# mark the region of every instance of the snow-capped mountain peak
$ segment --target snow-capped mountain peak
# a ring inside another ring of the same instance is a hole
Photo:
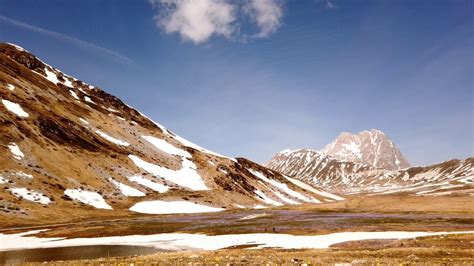
[[[347,161],[366,164],[378,168],[390,170],[397,170],[409,167],[410,165],[400,151],[388,137],[388,136],[381,131],[376,129],[362,131],[357,134],[353,134],[346,132],[341,133],[336,139],[327,145],[325,147],[322,151],[325,154],[342,161]]]

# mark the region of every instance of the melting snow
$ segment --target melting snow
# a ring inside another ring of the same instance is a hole
[[[193,250],[197,249],[210,250],[216,250],[236,245],[259,244],[259,248],[274,248],[297,249],[311,248],[316,249],[323,249],[328,248],[332,245],[349,241],[357,241],[373,239],[408,239],[427,236],[435,236],[455,234],[472,234],[474,231],[442,232],[412,232],[398,231],[376,232],[348,232],[334,233],[322,235],[309,235],[269,234],[244,234],[214,235],[173,233],[167,234],[141,235],[118,236],[89,238],[75,238],[71,239],[61,238],[41,238],[28,236],[45,230],[37,230],[28,232],[13,234],[0,234],[0,250],[16,250],[38,248],[65,247],[70,246],[111,245],[123,245],[146,246],[170,250]]]
[[[9,111],[14,113],[20,117],[29,117],[29,114],[25,112],[19,104],[6,100],[2,99],[2,102],[3,104]]]
[[[258,199],[270,205],[278,206],[282,206],[283,204],[272,199],[267,196],[266,194],[259,190],[254,190],[254,191],[260,198]]]
[[[103,138],[115,144],[122,146],[128,146],[131,145],[127,142],[119,139],[114,138],[99,130],[95,130],[97,131],[95,132]]]
[[[90,205],[96,208],[101,209],[107,209],[112,210],[112,207],[103,199],[101,195],[95,192],[80,190],[82,189],[65,189],[64,194],[75,200],[79,201],[85,204]]]
[[[68,79],[70,78],[65,78],[65,82],[63,82],[64,85],[71,88],[73,87],[72,82]]]
[[[327,192],[318,190],[307,184],[303,182],[293,178],[287,177],[289,176],[283,176],[287,179],[294,184],[302,188],[318,195],[340,201],[345,199],[341,197]]]
[[[87,102],[94,104],[97,104],[93,101],[92,101],[90,97],[86,96],[84,96],[84,100]]]
[[[190,153],[182,149],[178,148],[162,139],[150,136],[142,136],[142,138],[146,140],[153,145],[158,149],[172,155],[176,155],[184,157],[192,157]]]
[[[133,182],[137,183],[141,185],[149,188],[157,192],[163,193],[167,191],[168,191],[169,188],[166,186],[152,181],[144,178],[140,176],[137,175],[135,176],[128,177],[129,180]]]
[[[23,198],[26,200],[39,203],[46,205],[50,203],[51,202],[50,198],[38,192],[24,188],[11,188],[10,190],[13,195],[19,198]]]
[[[20,149],[18,145],[15,143],[10,143],[8,146],[9,149],[15,159],[20,160],[25,157],[23,153]]]
[[[174,136],[174,138],[180,142],[185,146],[193,148],[202,152],[214,155],[220,157],[229,159],[235,162],[237,162],[238,161],[234,158],[228,157],[212,151],[208,150],[193,143],[183,138],[178,136]]]
[[[145,161],[138,157],[134,155],[129,155],[129,157],[134,163],[138,167],[158,177],[160,177],[176,184],[180,186],[188,188],[192,190],[209,190],[205,183],[201,177],[196,170],[196,165],[191,161],[185,157],[182,157],[182,168],[178,170],[173,170],[150,163]]]
[[[59,81],[56,74],[48,69],[49,68],[45,67],[44,70],[46,74],[46,79],[47,79],[52,82],[52,83],[57,84]]]
[[[221,208],[217,208],[186,201],[164,201],[156,200],[154,201],[146,201],[137,203],[129,209],[132,211],[141,213],[154,214],[165,214],[188,213],[192,213],[215,212],[224,211],[225,209]]]
[[[359,147],[355,142],[352,142],[348,144],[342,144],[347,150],[351,152],[359,158],[363,158],[362,157],[361,151]]]
[[[69,91],[69,92],[73,98],[77,99],[75,100],[80,100],[80,99],[76,93],[74,91],[70,90]]]
[[[261,173],[252,169],[248,169],[253,175],[266,182],[280,189],[286,193],[287,194],[294,197],[307,202],[314,202],[314,199],[311,199],[303,195],[302,194],[290,189],[287,185],[278,181],[271,179],[268,178]]]
[[[114,184],[121,192],[123,195],[131,197],[140,197],[145,196],[145,193],[142,192],[134,188],[124,184],[120,182],[113,179],[110,179],[110,182]]]
[[[7,44],[12,46],[16,48],[18,50],[23,52],[26,51],[25,49],[15,44],[11,43],[7,43]]]
[[[263,217],[270,216],[270,214],[262,213],[256,213],[258,214],[254,214],[248,215],[239,219],[240,220],[249,220]]]
[[[79,118],[80,121],[84,124],[89,125],[90,123],[86,120],[82,118]]]
[[[20,177],[22,178],[33,179],[33,176],[31,174],[27,174],[20,171],[20,172],[15,173],[15,175]]]
[[[3,178],[5,177],[0,176],[0,184],[8,183],[9,181],[10,180]]]
[[[15,87],[14,85],[10,84],[7,83],[7,89],[11,91],[14,91]]]

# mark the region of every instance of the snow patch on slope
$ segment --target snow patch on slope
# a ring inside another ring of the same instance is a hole
[[[113,208],[105,201],[101,195],[95,192],[87,191],[85,191],[81,189],[65,189],[64,194],[75,200],[94,207],[100,209],[105,209],[112,210]]]
[[[131,197],[140,197],[145,196],[145,193],[142,192],[134,188],[124,184],[120,182],[113,179],[110,179],[110,182],[116,186],[121,192],[123,195]]]
[[[328,192],[318,190],[307,184],[303,182],[298,180],[284,175],[285,178],[294,184],[298,186],[315,194],[333,199],[339,201],[344,200],[344,198]]]
[[[19,146],[15,143],[10,143],[8,146],[9,149],[15,159],[20,160],[24,158],[24,153],[20,150]]]
[[[28,189],[24,188],[11,188],[10,190],[12,194],[18,198],[22,198],[29,201],[38,203],[46,205],[50,203],[51,202],[50,198],[46,196],[41,193]]]
[[[136,175],[134,176],[128,177],[129,180],[133,182],[137,183],[141,185],[149,188],[157,192],[162,193],[163,193],[169,190],[169,187],[166,186],[152,181],[144,178],[140,176]]]
[[[103,138],[113,143],[121,146],[125,146],[126,147],[130,145],[128,142],[118,139],[115,138],[110,136],[103,132],[99,130],[94,131]]]
[[[2,98],[2,102],[6,109],[14,113],[18,116],[21,117],[29,117],[29,114],[23,110],[23,109],[19,104],[3,99]]]
[[[178,170],[173,170],[150,163],[143,160],[137,156],[133,155],[127,156],[131,159],[136,166],[156,176],[164,179],[174,183],[180,186],[194,190],[209,190],[205,183],[201,177],[196,170],[196,165],[185,157],[182,158],[182,168]]]

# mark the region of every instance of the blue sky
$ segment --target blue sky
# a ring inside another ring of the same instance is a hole
[[[50,64],[86,82],[96,85],[117,96],[180,135],[200,145],[223,154],[246,157],[264,163],[281,149],[306,147],[320,149],[343,131],[354,132],[374,128],[384,131],[397,145],[413,165],[425,165],[453,158],[465,158],[474,154],[473,49],[473,1],[421,0],[417,1],[389,0],[358,1],[272,0],[197,0],[191,1],[167,0],[72,0],[66,1],[0,0],[0,40],[15,43],[26,48]]]

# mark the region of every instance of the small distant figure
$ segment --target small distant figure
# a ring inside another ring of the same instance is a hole
[[[264,231],[267,232],[267,228],[265,226]]]
[[[276,230],[274,226],[273,228],[273,232],[276,233]]]

